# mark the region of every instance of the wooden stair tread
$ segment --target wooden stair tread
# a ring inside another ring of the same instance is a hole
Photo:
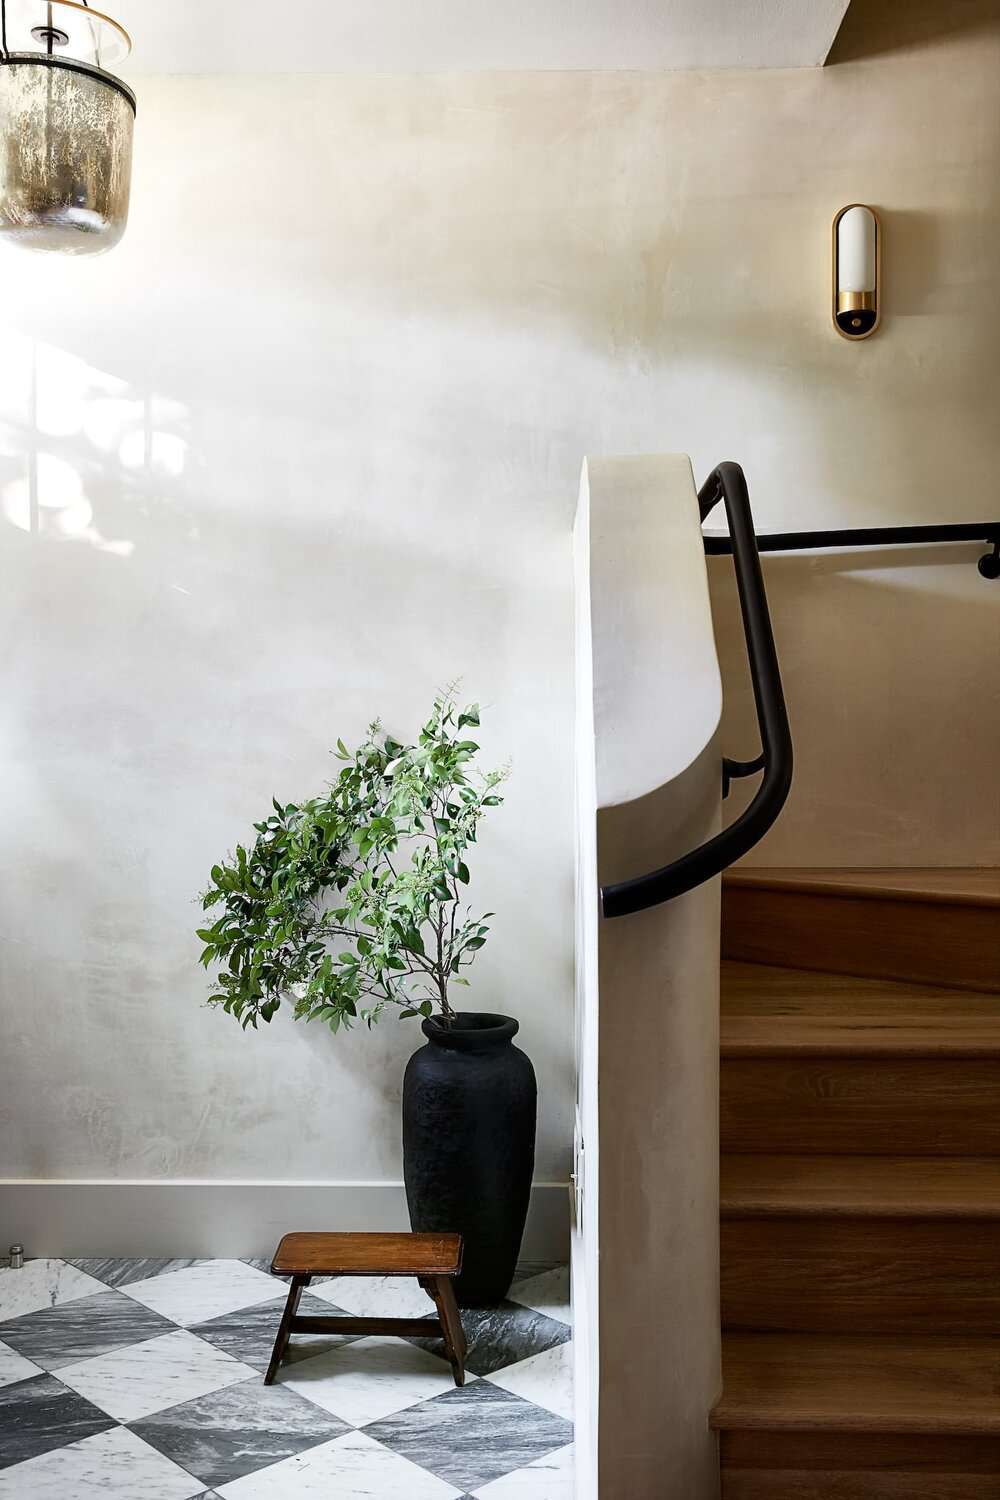
[[[873,1156],[774,1155],[734,1153],[722,1156],[720,1197],[722,1218],[848,1217],[853,1218],[947,1218],[1000,1219],[1000,1158],[936,1158]]]
[[[990,867],[948,867],[905,869],[873,868],[838,869],[801,867],[744,867],[727,871],[722,879],[727,886],[788,891],[834,896],[841,895],[863,896],[873,899],[901,899],[939,903],[1000,907],[1000,870]]]
[[[724,1431],[752,1429],[816,1431],[957,1434],[1000,1434],[1000,1340],[974,1337],[844,1334],[728,1333],[723,1336],[723,1394],[712,1413],[712,1427]]]
[[[1000,1055],[1000,995],[896,980],[869,979],[730,960],[722,963],[721,1012],[721,1051],[723,1057],[799,1055],[861,1055],[990,1057]]]

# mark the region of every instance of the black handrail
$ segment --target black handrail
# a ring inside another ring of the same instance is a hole
[[[763,769],[764,775],[752,802],[728,828],[662,869],[601,889],[602,913],[609,918],[635,913],[679,896],[714,877],[753,847],[774,822],[786,800],[791,783],[793,755],[791,738],[745,477],[738,464],[724,461],[712,473],[698,494],[702,522],[720,500],[724,501],[729,523],[731,544],[762,748],[761,755],[751,762],[723,761],[724,780]]]
[[[986,579],[1000,578],[1000,521],[991,522],[855,528],[765,534],[756,536],[758,552],[834,549],[890,545],[905,545],[983,541],[993,544],[993,552],[985,554],[978,560],[978,570]],[[733,538],[729,536],[708,536],[703,539],[706,555],[730,555],[733,551]]]

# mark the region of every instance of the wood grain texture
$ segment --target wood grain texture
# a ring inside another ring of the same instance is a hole
[[[992,867],[855,868],[785,867],[738,867],[725,872],[722,884],[735,888],[807,891],[816,893],[847,892],[877,899],[918,896],[922,901],[943,904],[976,904],[1000,907],[1000,870]]]
[[[1000,1342],[991,1338],[782,1333],[726,1333],[723,1340],[724,1393],[712,1414],[712,1426],[719,1430],[744,1429],[851,1433],[1000,1435]]]
[[[964,1158],[728,1154],[721,1159],[720,1204],[722,1218],[812,1217],[895,1218],[1000,1219],[1000,1157]]]
[[[721,995],[721,1049],[723,1057],[868,1055],[985,1057],[1000,1056],[1000,995],[903,982],[869,979],[729,961],[722,964]]]
[[[720,1072],[720,1123],[723,1152],[917,1155],[986,1156],[1000,1155],[1000,1059],[954,1058],[913,1059],[886,1057],[795,1058],[723,1059]]]
[[[455,1276],[461,1268],[463,1242],[459,1234],[377,1233],[319,1233],[297,1232],[283,1236],[273,1259],[271,1269],[274,1274],[300,1275]]]
[[[885,1470],[913,1473],[1000,1473],[1000,1436],[877,1433],[852,1433],[849,1442],[837,1431],[769,1431],[757,1429],[734,1429],[720,1433],[720,1455],[723,1466],[749,1470],[791,1469],[798,1471],[816,1469],[824,1473],[835,1469],[871,1471]]]
[[[729,1219],[721,1225],[721,1285],[723,1326],[728,1329],[887,1333],[1000,1334],[1000,1220],[816,1219]]]
[[[1000,906],[991,901],[920,899],[916,892],[877,894],[830,881],[825,885],[787,880],[780,884],[742,878],[723,883],[722,911],[723,957],[743,961],[873,977],[897,979],[988,991],[1000,989]]]
[[[945,1473],[934,1475],[898,1472],[829,1471],[776,1471],[723,1469],[721,1492],[722,1500],[1000,1500],[1000,1475]]]

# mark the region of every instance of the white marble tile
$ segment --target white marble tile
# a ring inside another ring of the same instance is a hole
[[[461,1493],[458,1489],[358,1432],[352,1432],[308,1451],[220,1487],[217,1493],[225,1500],[334,1500],[385,1500],[394,1495],[405,1496],[407,1500],[455,1500]]]
[[[129,1422],[250,1378],[260,1379],[259,1373],[184,1330],[177,1331],[59,1369],[58,1379],[120,1422]]]
[[[42,1373],[41,1369],[37,1366],[4,1343],[0,1342],[0,1386],[14,1383]]]
[[[515,1284],[509,1294],[509,1299],[540,1313],[568,1324],[572,1324],[569,1266],[552,1269]]]
[[[280,1383],[357,1428],[456,1388],[450,1367],[443,1359],[399,1338],[366,1337],[315,1357],[284,1367],[278,1378]]]
[[[188,1327],[273,1298],[281,1294],[284,1283],[240,1261],[223,1259],[203,1262],[181,1270],[155,1276],[120,1287],[122,1292],[182,1326]]]
[[[493,1383],[569,1421],[573,1420],[572,1342],[566,1342],[499,1370],[486,1377]]]
[[[116,1428],[0,1471],[0,1500],[78,1500],[188,1500],[203,1493],[204,1485],[125,1428]]]
[[[472,1491],[477,1500],[572,1500],[574,1488],[573,1448],[571,1444],[535,1461],[527,1467],[516,1470]]]
[[[310,1293],[334,1305],[355,1316],[372,1316],[414,1318],[437,1315],[434,1304],[414,1277],[341,1277],[309,1287]]]
[[[107,1290],[103,1283],[64,1261],[57,1259],[37,1259],[26,1261],[21,1269],[0,1268],[0,1322]]]

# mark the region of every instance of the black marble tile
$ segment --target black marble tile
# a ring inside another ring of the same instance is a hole
[[[107,1414],[50,1375],[42,1375],[0,1387],[0,1470],[107,1430],[117,1425]]]
[[[262,1371],[267,1369],[285,1302],[284,1296],[273,1301],[238,1310],[191,1327],[190,1331],[240,1361]],[[293,1333],[283,1363],[290,1364],[353,1341],[355,1336],[324,1336]],[[305,1292],[301,1297],[298,1310],[300,1316],[344,1316],[342,1310]]]
[[[516,1303],[507,1301],[487,1309],[460,1309],[468,1346],[465,1368],[478,1375],[487,1375],[568,1341],[572,1338],[572,1330],[568,1325]],[[410,1340],[445,1359],[444,1347],[440,1339],[415,1339]]]
[[[571,1423],[486,1381],[476,1381],[364,1427],[365,1434],[462,1490],[473,1490],[570,1443],[574,1432]]]
[[[108,1291],[62,1303],[0,1323],[0,1340],[42,1368],[50,1371],[176,1330],[177,1325],[117,1290]]]
[[[134,1433],[205,1484],[220,1486],[350,1431],[347,1425],[305,1398],[280,1385],[268,1387],[255,1378],[128,1424]]]
[[[168,1273],[204,1263],[203,1259],[134,1258],[84,1258],[69,1260],[70,1264],[112,1287],[118,1287],[159,1275]]]

